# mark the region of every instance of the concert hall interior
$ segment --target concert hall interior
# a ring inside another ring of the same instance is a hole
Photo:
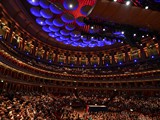
[[[160,120],[160,0],[0,0],[0,120]]]

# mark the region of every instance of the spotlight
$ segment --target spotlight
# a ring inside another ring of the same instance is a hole
[[[35,0],[32,0],[32,2],[35,2]]]
[[[96,65],[93,66],[96,67]]]
[[[133,34],[134,38],[136,35],[137,34]]]
[[[153,37],[152,40],[153,38],[153,40],[157,38]]]
[[[83,35],[80,37],[83,38]]]
[[[105,28],[102,30],[105,31]]]
[[[140,44],[140,46],[143,46],[143,44]]]
[[[91,29],[94,29],[93,25],[92,27],[91,25]]]
[[[152,59],[154,59],[154,56],[151,56]]]
[[[28,51],[26,54],[29,55]]]
[[[130,5],[130,1],[127,1],[126,4],[128,7]]]
[[[145,9],[149,9],[149,7],[147,6],[145,6]]]
[[[41,24],[43,24],[42,20],[40,23]]]
[[[148,37],[150,35],[147,34],[146,36]]]
[[[107,63],[106,66],[109,66]]]
[[[141,37],[144,38],[144,35]]]
[[[117,0],[114,0],[114,2],[117,2]]]
[[[123,41],[120,42],[123,43]]]
[[[92,35],[91,39],[95,38],[93,37]]]
[[[119,64],[122,65],[121,61]]]
[[[120,32],[123,34],[124,34],[124,31]]]
[[[73,4],[69,4],[69,8],[73,9],[71,8],[73,8]]]
[[[135,62],[137,62],[136,58],[134,61]]]

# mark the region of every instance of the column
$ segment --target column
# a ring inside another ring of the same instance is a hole
[[[12,34],[15,27],[15,23],[12,22],[11,24],[10,31],[9,35],[8,36],[7,41],[9,44],[12,37]]]
[[[114,54],[115,56],[115,51],[111,51],[110,54],[112,57],[112,65],[116,64],[115,63],[115,59]]]

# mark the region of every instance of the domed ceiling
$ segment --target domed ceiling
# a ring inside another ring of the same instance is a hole
[[[87,24],[87,22],[84,22],[89,18],[87,17],[93,8],[96,2],[96,0],[27,0],[27,3],[30,4],[30,12],[35,18],[36,23],[40,25],[42,30],[47,33],[50,37],[54,38],[55,40],[64,44],[69,45],[76,47],[91,47],[89,48],[98,47],[109,46],[114,44],[118,42],[121,43],[125,37],[123,31],[112,30],[104,26],[94,25]]]

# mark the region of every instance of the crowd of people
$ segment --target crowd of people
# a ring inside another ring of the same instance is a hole
[[[0,100],[0,119],[3,120],[159,120],[160,118],[160,100],[159,95],[153,97],[149,97],[134,95],[130,96],[126,94],[119,95],[115,94],[99,94],[99,92],[95,92],[94,94],[86,91],[80,91],[73,93],[68,93],[68,95],[56,94],[55,93],[51,94],[35,92],[17,92],[15,93],[4,91],[1,93]],[[95,112],[86,110],[86,105],[104,105],[109,109],[105,112],[99,111]],[[80,113],[77,109],[77,105],[78,106],[84,110]]]

